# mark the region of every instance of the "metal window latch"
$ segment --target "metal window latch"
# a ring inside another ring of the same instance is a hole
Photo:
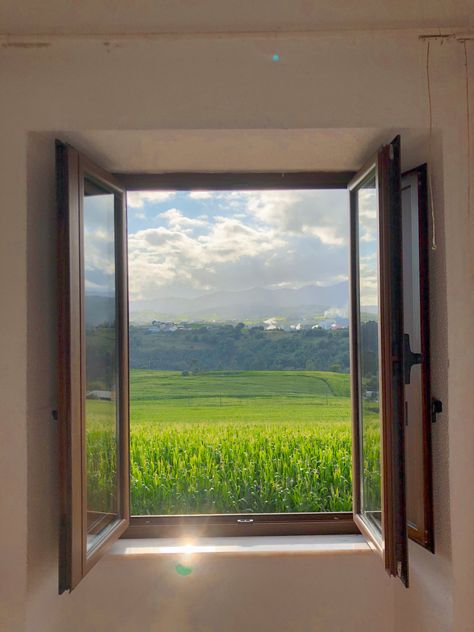
[[[52,410],[51,412],[51,416],[53,421],[56,422],[58,421],[58,411],[56,410]]]
[[[245,519],[243,518],[238,518],[237,521],[237,523],[253,523],[254,521],[254,519],[252,518]]]
[[[434,424],[437,420],[437,415],[443,412],[443,406],[442,401],[435,398],[432,398],[431,405],[431,420]]]
[[[404,384],[410,384],[411,369],[413,365],[420,364],[424,361],[421,353],[414,353],[411,351],[409,334],[405,333],[403,337],[403,360]]]

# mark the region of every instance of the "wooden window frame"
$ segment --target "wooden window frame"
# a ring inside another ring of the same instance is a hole
[[[410,516],[407,517],[408,531],[409,538],[431,552],[435,552],[433,494],[432,449],[432,439],[431,435],[432,421],[431,367],[430,348],[430,324],[429,243],[428,175],[426,163],[402,173],[402,191],[406,180],[413,177],[416,181],[417,191],[419,272],[421,352],[422,410],[422,418],[417,422],[421,425],[422,443],[423,479],[422,483],[423,491],[423,518],[421,524],[416,524],[410,521]],[[407,459],[418,458],[418,454],[412,454],[409,443],[407,443]],[[407,489],[407,507],[410,505],[409,493]]]
[[[389,575],[399,577],[404,584],[408,586],[408,555],[405,488],[405,474],[403,356],[403,284],[402,273],[400,140],[398,136],[392,143],[383,146],[361,169],[349,183],[350,196],[351,260],[351,368],[353,419],[353,501],[354,521],[368,541],[384,560],[385,568]],[[375,175],[376,181],[376,193],[378,201],[379,360],[381,427],[381,504],[382,522],[380,539],[363,515],[360,488],[362,470],[361,461],[362,444],[360,435],[361,425],[359,346],[359,295],[358,210],[357,195],[359,187]]]
[[[307,535],[323,535],[356,534],[361,533],[355,524],[352,512],[332,512],[302,513],[234,514],[130,515],[130,525],[123,535],[124,538],[197,537],[226,537]]]
[[[400,209],[400,172],[387,181],[380,177],[392,158],[393,151],[399,152],[399,145],[385,145],[358,175],[348,171],[338,172],[164,173],[154,174],[108,173],[95,165],[69,146],[57,142],[59,229],[58,249],[59,295],[58,353],[59,387],[58,403],[61,489],[60,564],[60,592],[72,589],[103,554],[104,550],[117,538],[147,538],[177,536],[234,536],[344,534],[362,533],[382,556],[389,574],[399,576],[407,584],[406,529],[403,465],[404,459],[403,433],[396,432],[392,424],[382,435],[382,452],[390,457],[383,462],[383,481],[384,547],[378,546],[360,515],[359,462],[359,438],[353,413],[353,512],[287,513],[281,514],[130,515],[128,316],[127,251],[126,195],[128,191],[169,190],[182,191],[203,190],[348,189],[350,199],[355,188],[369,168],[376,167],[379,182],[384,181],[378,192],[380,221],[379,236],[386,254],[383,264],[384,278],[381,289],[386,305],[397,300],[392,279],[399,285],[401,249],[394,249],[390,234],[400,235],[399,220],[389,216],[385,211],[393,202],[393,191],[398,186],[399,194],[395,204]],[[121,518],[91,556],[86,555],[86,500],[85,427],[81,387],[84,382],[84,368],[82,250],[82,208],[84,175],[121,194],[120,210],[116,199],[116,259],[119,263],[117,279],[120,363],[120,399],[121,421],[120,466]],[[383,397],[400,417],[404,403],[388,389],[394,360],[400,364],[403,354],[403,334],[388,354],[386,345],[395,319],[397,332],[400,328],[401,313],[395,309],[389,318],[381,315],[381,333],[383,388],[387,391]],[[358,409],[357,373],[354,366],[357,349],[357,334],[351,326],[351,344],[352,405]],[[354,241],[351,237],[350,267],[352,324],[357,301],[354,291],[355,258]],[[431,469],[425,467],[425,476],[429,477],[429,491],[424,501],[431,504]],[[355,235],[355,219],[351,210],[349,219],[351,235]],[[428,464],[430,445],[426,440],[424,458]]]
[[[237,536],[318,535],[354,534],[361,533],[354,522],[352,512],[302,512],[300,513],[205,514],[155,515],[130,515],[130,525],[122,537],[127,538],[150,538],[187,536],[191,537],[206,536]],[[210,190],[214,191],[237,190],[325,190],[332,189],[347,190],[347,186],[354,173],[350,171],[332,172],[322,172],[317,172],[183,172],[147,174],[119,173],[113,174],[123,185],[127,191],[155,191],[164,190],[187,191]]]
[[[57,142],[58,259],[58,422],[60,499],[59,593],[73,589],[102,556],[106,549],[127,529],[129,521],[129,422],[128,383],[128,297],[127,274],[127,227],[125,209],[125,192],[119,182],[68,145]],[[83,248],[83,215],[84,181],[86,177],[118,195],[114,195],[117,329],[118,375],[118,427],[119,431],[118,460],[118,516],[112,524],[103,530],[103,534],[96,546],[87,554],[87,478],[85,416],[83,397],[85,386],[85,354]]]
[[[318,171],[316,172],[177,172],[146,174],[122,173],[112,174],[117,178],[127,191],[173,190],[177,191],[208,190],[220,191],[233,190],[267,190],[290,189],[341,189],[346,190],[349,182],[354,175],[353,171],[342,171],[328,172]]]

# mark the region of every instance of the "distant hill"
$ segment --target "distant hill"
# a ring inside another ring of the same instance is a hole
[[[268,318],[280,315],[285,316],[296,313],[319,312],[325,309],[346,307],[348,303],[348,281],[329,286],[308,285],[298,289],[277,288],[279,289],[255,288],[239,291],[221,291],[210,293],[194,298],[166,297],[150,301],[143,301],[132,310],[131,322],[145,322],[152,317],[169,318],[175,320],[197,319],[210,320],[243,320]]]
[[[195,374],[203,371],[252,370],[317,370],[343,372],[349,371],[349,329],[334,330],[314,329],[288,330],[264,330],[259,327],[241,327],[228,324],[214,324],[216,325],[169,331],[156,331],[148,326],[131,325],[130,334],[130,368],[143,368],[163,370],[186,371]],[[98,330],[97,337],[98,345],[107,332]]]

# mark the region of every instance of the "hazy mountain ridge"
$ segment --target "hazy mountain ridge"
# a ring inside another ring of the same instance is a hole
[[[115,297],[90,294],[86,293],[85,308],[85,315],[86,327],[95,327],[101,325],[115,323],[116,307]]]
[[[176,320],[189,319],[206,319],[241,320],[255,318],[266,318],[279,315],[289,315],[293,313],[320,312],[330,308],[343,308],[347,306],[349,294],[348,282],[346,281],[330,286],[308,285],[298,289],[278,288],[274,289],[264,288],[255,288],[239,291],[219,291],[192,298],[166,297],[149,301],[143,301],[136,305],[130,316],[131,322],[145,322],[152,317],[171,318]]]

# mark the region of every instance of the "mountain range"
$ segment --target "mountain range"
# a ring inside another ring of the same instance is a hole
[[[132,307],[130,318],[132,322],[149,322],[151,315],[155,318],[178,320],[242,320],[267,318],[274,316],[287,316],[295,312],[320,312],[330,308],[343,308],[347,306],[349,294],[348,281],[329,286],[308,285],[297,289],[281,288],[254,288],[238,291],[220,291],[207,293],[195,298],[165,297],[151,301],[142,301]]]

